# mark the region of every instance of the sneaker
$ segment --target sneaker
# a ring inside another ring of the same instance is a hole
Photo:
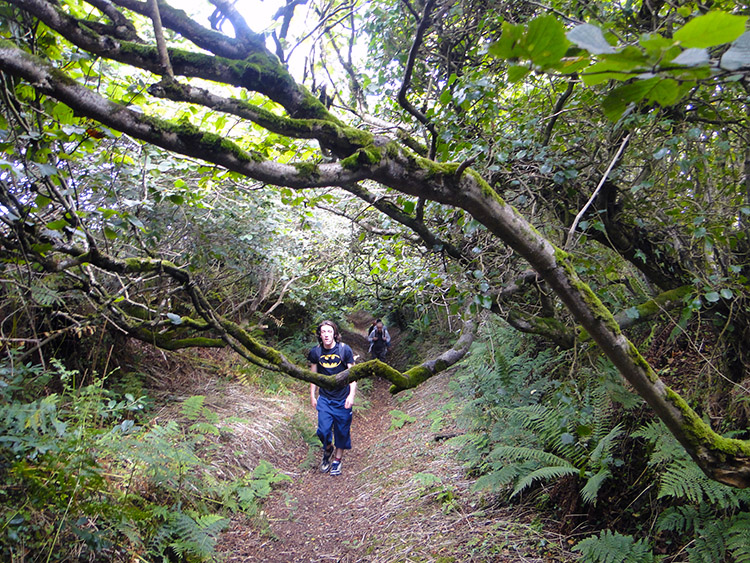
[[[341,469],[342,461],[340,460],[334,460],[331,466],[330,470],[330,474],[334,476],[339,475],[341,475]]]
[[[328,472],[331,468],[331,463],[330,459],[333,452],[332,446],[330,449],[324,449],[321,463],[319,468],[322,473]]]

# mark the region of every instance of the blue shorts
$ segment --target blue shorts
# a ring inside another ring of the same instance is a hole
[[[317,401],[318,421],[317,435],[325,448],[331,444],[333,439],[335,447],[343,449],[351,449],[351,441],[350,430],[352,419],[352,409],[345,408],[345,399],[339,400],[330,399],[320,394]]]

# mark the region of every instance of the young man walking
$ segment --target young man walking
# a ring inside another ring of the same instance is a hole
[[[357,382],[352,382],[348,386],[330,391],[311,384],[310,389],[311,403],[318,413],[317,435],[323,444],[323,457],[320,467],[321,472],[330,471],[331,475],[341,475],[343,450],[351,449],[350,429],[352,418],[352,408],[356,392]],[[325,375],[334,375],[354,366],[353,352],[349,346],[340,342],[341,338],[335,322],[325,320],[317,327],[318,345],[309,351],[308,358],[310,370]]]
[[[390,344],[391,338],[387,328],[383,324],[381,319],[378,318],[368,336],[368,340],[370,341],[370,352],[372,356],[372,359],[378,359],[382,361],[385,361],[387,351]]]

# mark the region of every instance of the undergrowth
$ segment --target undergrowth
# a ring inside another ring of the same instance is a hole
[[[719,562],[750,562],[750,493],[708,479],[660,422],[643,422],[642,400],[625,388],[614,367],[603,359],[571,368],[570,359],[545,348],[539,352],[531,339],[497,322],[484,325],[482,337],[453,379],[453,389],[466,405],[457,420],[466,432],[452,440],[462,445],[461,454],[470,472],[478,476],[474,488],[506,496],[511,501],[534,501],[536,508],[577,511],[583,508],[586,528],[600,531],[579,542],[576,548],[587,563],[615,563],[655,561],[700,563]],[[548,501],[554,491],[567,488],[576,492],[578,501],[564,507]],[[598,510],[603,498],[606,509]]]
[[[6,362],[0,365],[0,543],[3,561],[72,561],[95,560],[122,561],[210,561],[218,534],[226,527],[230,513],[239,512],[256,515],[260,503],[277,483],[290,479],[265,462],[261,461],[252,473],[227,481],[209,461],[214,441],[226,432],[223,421],[205,405],[203,396],[193,396],[181,403],[181,421],[150,422],[143,413],[146,397],[119,396],[104,387],[105,378],[94,378],[91,384],[83,385],[78,373],[53,360],[51,369]]]

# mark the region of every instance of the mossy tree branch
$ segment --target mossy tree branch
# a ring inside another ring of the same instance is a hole
[[[276,349],[263,344],[237,323],[220,316],[210,304],[187,270],[167,260],[144,258],[117,259],[94,249],[86,250],[70,246],[59,249],[83,263],[110,273],[125,275],[152,273],[166,276],[180,285],[202,319],[196,319],[186,316],[173,320],[163,315],[148,323],[131,317],[108,296],[103,293],[99,284],[89,284],[89,292],[96,301],[105,305],[112,314],[108,317],[118,328],[134,338],[167,350],[174,350],[195,347],[229,347],[250,362],[264,369],[285,374],[295,379],[313,383],[324,388],[333,389],[367,377],[377,376],[392,382],[392,393],[414,387],[458,362],[467,353],[476,333],[477,324],[471,319],[466,321],[460,337],[452,348],[438,356],[402,373],[383,363],[376,360],[366,362],[335,376],[326,376],[297,365]],[[215,336],[186,336],[188,331],[208,332]]]

